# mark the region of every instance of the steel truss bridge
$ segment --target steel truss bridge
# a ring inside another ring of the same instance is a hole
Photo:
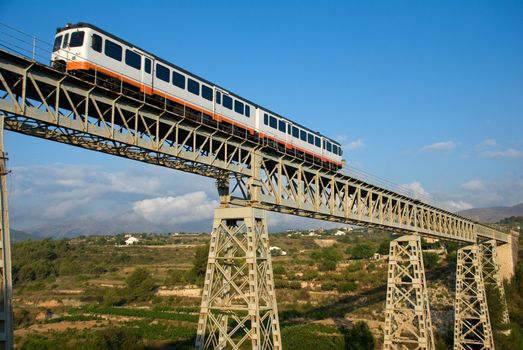
[[[197,334],[197,347],[201,349],[238,349],[252,343],[252,349],[282,349],[268,240],[265,210],[348,224],[380,228],[403,235],[391,244],[385,327],[385,349],[434,349],[429,306],[420,245],[420,236],[458,241],[469,245],[458,253],[458,285],[456,297],[456,349],[477,349],[466,344],[485,344],[481,349],[494,349],[484,295],[483,264],[493,267],[488,272],[493,282],[502,288],[495,246],[512,246],[514,234],[502,232],[393,191],[338,172],[327,171],[309,163],[295,155],[278,151],[277,145],[226,125],[209,123],[204,116],[182,108],[175,109],[165,104],[150,104],[136,98],[95,85],[10,52],[0,50],[0,116],[3,120],[2,127],[8,130],[216,179],[222,207],[216,210]],[[2,268],[4,299],[2,340],[8,349],[12,346],[10,256],[8,230],[5,155],[1,161],[2,190]],[[475,280],[468,282],[471,272]]]

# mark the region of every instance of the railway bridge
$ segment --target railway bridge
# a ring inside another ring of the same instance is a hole
[[[196,347],[200,349],[282,349],[267,228],[266,210],[352,225],[381,228],[399,234],[399,238],[391,242],[386,299],[384,349],[434,349],[433,330],[420,241],[423,236],[464,243],[457,256],[455,308],[455,349],[494,349],[484,286],[490,283],[499,287],[503,295],[503,279],[510,276],[516,262],[517,233],[499,231],[389,189],[340,172],[327,171],[293,155],[278,151],[274,145],[220,124],[209,124],[202,116],[183,109],[176,110],[160,104],[153,105],[119,91],[110,90],[58,71],[6,48],[0,51],[0,101],[1,255],[2,300],[0,304],[0,341],[5,349],[12,349],[12,288],[6,176],[6,155],[3,145],[3,131],[7,130],[216,179],[221,205],[215,210],[207,268],[202,297]],[[508,321],[507,307],[503,304],[505,317]]]

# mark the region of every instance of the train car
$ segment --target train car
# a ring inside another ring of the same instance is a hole
[[[318,160],[326,168],[336,170],[342,167],[342,149],[339,143],[271,111],[156,56],[88,23],[78,23],[57,29],[54,42],[51,63],[54,68],[91,80],[109,82],[108,87],[123,92],[133,92],[140,96],[152,98],[157,101],[164,101],[198,112],[219,123],[226,123],[241,129],[250,134],[256,136],[258,140],[269,140],[273,143],[280,145],[279,149],[305,155],[314,163]]]

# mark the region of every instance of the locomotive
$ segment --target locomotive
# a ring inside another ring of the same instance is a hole
[[[194,74],[97,27],[87,23],[77,23],[58,28],[56,32],[51,60],[51,65],[55,68],[86,79],[94,77],[95,81],[113,81],[108,86],[121,91],[125,90],[155,101],[166,101],[171,105],[199,113],[214,122],[232,126],[245,132],[261,142],[265,141],[278,145],[279,149],[286,153],[290,152],[301,156],[304,160],[327,169],[336,171],[342,167],[342,158],[343,152],[340,144],[334,140],[316,132]]]

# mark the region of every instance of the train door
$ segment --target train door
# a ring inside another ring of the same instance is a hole
[[[141,71],[142,76],[141,77],[141,81],[143,88],[144,92],[151,94],[154,87],[154,68],[155,66],[154,57],[148,55],[142,52],[138,52],[141,54],[143,63],[143,68]]]

